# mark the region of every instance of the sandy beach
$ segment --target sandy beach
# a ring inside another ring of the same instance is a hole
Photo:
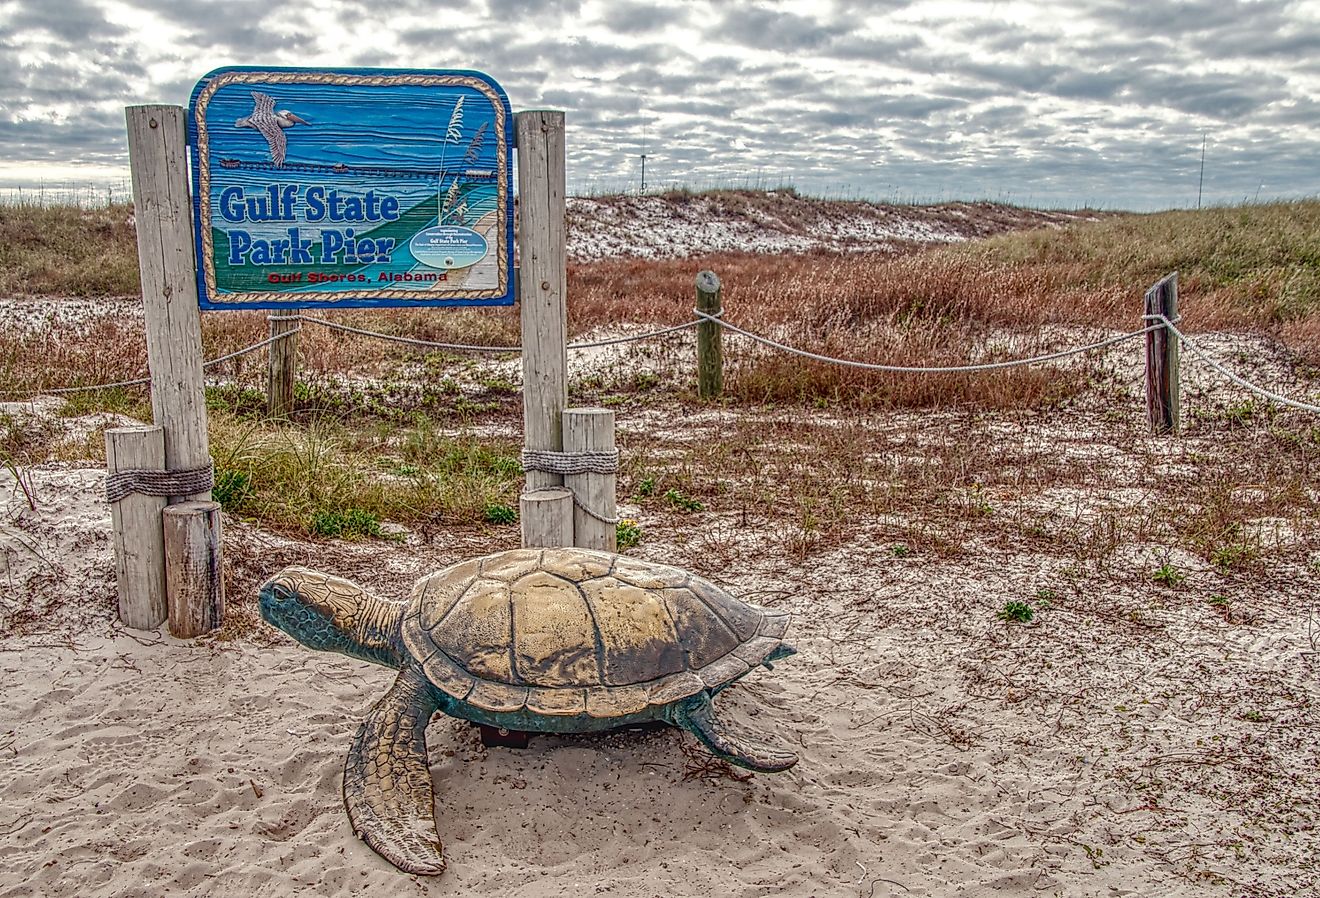
[[[1311,571],[1282,565],[1233,593],[1234,616],[1217,614],[1205,591],[1225,588],[1202,560],[1176,557],[1191,573],[1187,589],[1167,589],[1139,577],[1069,569],[1063,559],[989,547],[948,559],[898,555],[861,525],[853,537],[795,562],[733,516],[706,513],[678,528],[656,527],[634,554],[703,572],[750,601],[795,612],[789,637],[801,654],[744,679],[721,699],[736,721],[792,744],[802,761],[787,774],[754,776],[716,764],[688,735],[669,730],[590,737],[537,737],[528,749],[483,748],[474,728],[439,716],[428,729],[437,816],[451,867],[440,878],[408,878],[377,857],[352,835],[340,798],[341,766],[354,728],[393,679],[388,669],[304,650],[256,619],[252,590],[261,578],[292,560],[318,564],[399,597],[420,573],[512,543],[517,534],[445,536],[406,543],[298,543],[229,521],[231,615],[224,631],[190,643],[117,625],[107,522],[98,469],[50,465],[31,472],[38,510],[31,511],[11,478],[0,481],[7,635],[0,639],[0,835],[0,896],[299,895],[397,894],[686,896],[1303,895],[1316,888],[1317,660],[1306,626],[1315,606]],[[1004,602],[1060,580],[1069,583],[1030,624],[1010,625],[995,615]],[[1155,547],[1124,547],[1115,570],[1148,567]]]

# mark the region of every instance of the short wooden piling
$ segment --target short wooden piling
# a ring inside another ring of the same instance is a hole
[[[521,539],[523,547],[564,547],[573,545],[574,506],[572,493],[563,486],[524,492],[520,498]]]
[[[1176,433],[1179,429],[1180,395],[1179,362],[1180,354],[1178,337],[1166,326],[1146,333],[1146,382],[1147,402],[1151,429],[1154,434]],[[1146,326],[1160,324],[1159,318],[1152,316],[1163,316],[1172,322],[1177,322],[1177,272],[1172,272],[1146,291],[1144,300],[1145,320]]]
[[[159,626],[167,617],[164,565],[164,544],[160,513],[166,506],[166,498],[134,493],[110,503],[118,599],[118,618],[125,626],[136,629],[152,629]],[[105,430],[107,470],[110,475],[132,470],[165,470],[165,458],[163,428],[153,425],[139,425]]]
[[[183,502],[165,508],[162,515],[165,556],[165,573],[170,633],[179,638],[192,638],[217,628],[222,624],[225,601],[222,566],[220,562],[221,524],[220,504],[216,502]]]
[[[574,546],[613,552],[617,549],[616,503],[616,473],[587,473],[564,475],[564,485],[575,497],[572,538]],[[614,412],[601,408],[569,408],[563,412],[564,453],[610,453],[614,451]]]
[[[268,316],[270,343],[268,349],[268,414],[274,418],[286,417],[293,411],[299,320],[295,313],[283,313]]]
[[[723,379],[722,356],[722,327],[714,321],[704,320],[697,327],[698,397],[704,399],[717,398],[722,392]],[[696,309],[705,314],[718,317],[722,310],[721,285],[719,278],[714,272],[706,270],[699,273],[696,278]]]

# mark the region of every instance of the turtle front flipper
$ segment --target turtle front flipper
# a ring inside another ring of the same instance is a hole
[[[406,872],[423,875],[439,875],[446,867],[435,825],[432,785],[428,766],[425,729],[437,707],[424,674],[411,664],[403,669],[390,691],[374,705],[358,731],[346,761],[343,789],[345,802],[354,832],[381,856]]]
[[[708,693],[703,691],[678,704],[672,712],[674,723],[694,734],[714,755],[735,765],[758,772],[781,772],[795,765],[799,759],[796,754],[761,741],[753,735],[736,732],[728,721],[719,717]]]

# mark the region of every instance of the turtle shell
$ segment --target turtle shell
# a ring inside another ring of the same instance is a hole
[[[435,686],[459,700],[491,712],[528,712],[556,716],[621,717],[678,701],[705,689],[723,686],[760,664],[781,644],[790,615],[748,605],[703,578],[675,568],[598,551],[568,548],[512,550],[464,562],[423,578],[415,585],[402,630],[405,645]]]

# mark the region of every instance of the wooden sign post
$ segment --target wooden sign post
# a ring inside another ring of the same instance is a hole
[[[526,111],[515,114],[519,194],[518,248],[519,258],[518,299],[521,309],[521,338],[523,375],[524,445],[527,450],[558,452],[563,450],[562,413],[567,404],[567,350],[565,184],[565,117],[563,111]],[[526,470],[526,496],[520,502],[522,543],[526,546],[572,545],[572,495],[563,488],[563,475],[547,471]]]
[[[163,431],[165,471],[176,476],[177,492],[167,496],[168,504],[210,502],[210,469],[191,200],[188,185],[185,109],[172,106],[137,106],[126,110],[134,205],[154,421]],[[175,604],[174,593],[181,589],[189,592],[189,604],[203,609],[202,618],[218,626],[223,614],[222,565],[218,528],[202,567],[217,574],[197,583],[189,570],[171,570],[170,530],[164,530],[160,515],[153,515],[149,523],[139,515],[128,519],[143,531],[124,534],[115,544],[128,556],[142,553],[138,547],[158,545],[164,537],[163,554],[147,553],[161,571],[141,572],[150,591],[163,581],[167,596],[152,596],[142,612],[141,584],[120,584],[121,620],[131,627],[157,626],[166,607]],[[176,631],[176,635],[191,636],[199,633]]]
[[[521,309],[525,454],[558,453],[557,465],[526,465],[526,487],[520,501],[521,538],[523,546],[575,546],[611,551],[616,549],[616,474],[580,471],[566,474],[587,456],[614,453],[613,413],[604,409],[567,409],[567,309],[565,187],[565,114],[561,111],[524,111],[515,115],[517,137],[520,217],[517,233],[520,268],[517,293]]]
[[[571,445],[565,453],[567,386],[565,140],[563,111],[531,111],[512,116],[504,90],[480,72],[229,68],[212,72],[197,84],[190,107],[143,106],[126,109],[154,420],[163,431],[164,467],[112,470],[106,489],[115,514],[122,619],[132,627],[156,626],[167,608],[173,633],[189,637],[221,625],[224,605],[219,506],[210,500],[213,480],[208,446],[200,326],[200,309],[507,305],[517,296],[522,307],[525,449],[544,454],[543,463],[529,466],[522,502],[524,544],[615,548],[613,414],[596,408],[570,411]],[[271,348],[271,414],[288,414],[296,322],[282,314],[273,318],[271,335],[290,334]],[[512,140],[515,124],[521,189],[520,278],[513,278]],[[126,450],[109,452],[112,468],[135,463]],[[132,500],[136,496],[162,496],[169,506]]]

